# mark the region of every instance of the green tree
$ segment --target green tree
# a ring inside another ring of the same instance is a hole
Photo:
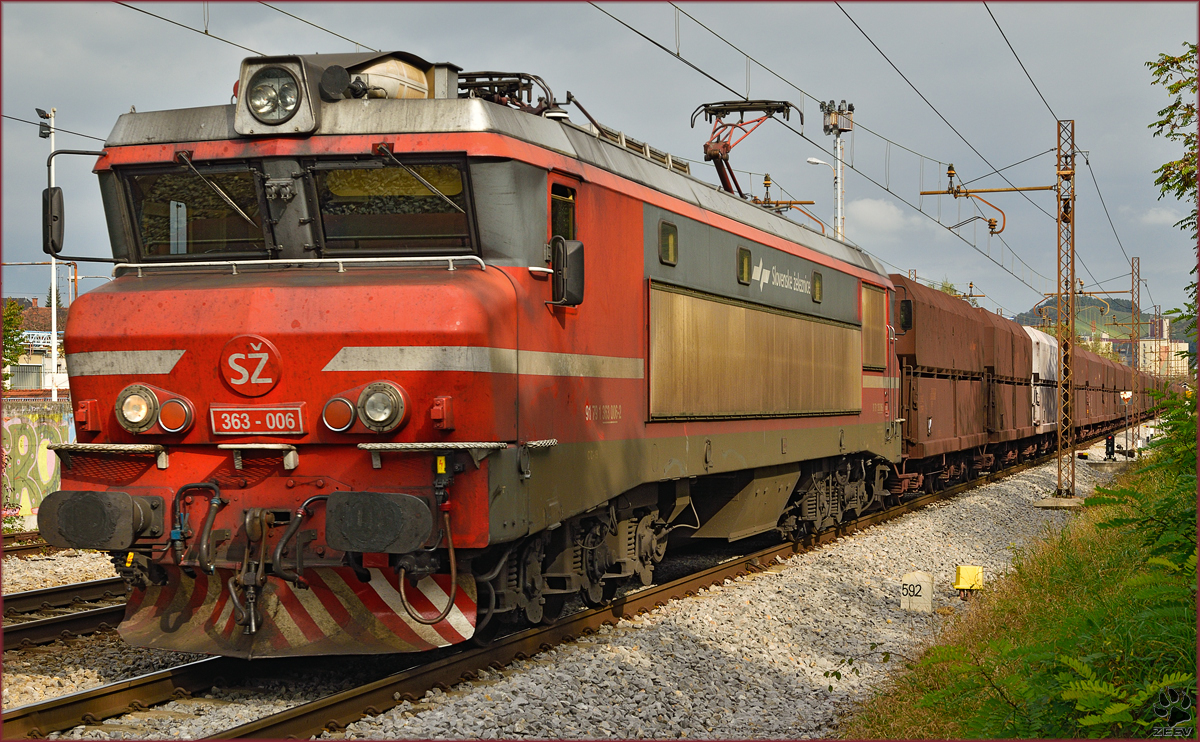
[[[62,309],[63,305],[61,299],[61,288],[56,286],[55,289],[53,299],[53,304],[51,301],[51,296],[52,290],[48,288],[45,306],[48,308],[52,306],[58,309]]]
[[[940,283],[931,287],[942,292],[963,300],[974,306],[979,306],[976,299],[958,291],[954,283],[950,282],[948,278],[944,277]]]
[[[1197,205],[1198,201],[1196,172],[1197,160],[1197,44],[1184,41],[1185,54],[1177,56],[1160,54],[1156,61],[1145,62],[1153,77],[1152,83],[1165,87],[1168,94],[1174,97],[1170,104],[1158,112],[1158,120],[1147,127],[1154,130],[1154,134],[1182,144],[1183,150],[1180,158],[1165,163],[1153,172],[1157,175],[1155,182],[1160,188],[1160,199],[1169,195],[1191,205],[1191,212],[1174,225],[1190,234],[1193,244],[1197,241]],[[1194,279],[1187,288],[1188,302],[1184,309],[1174,309],[1165,313],[1182,326],[1183,334],[1193,340],[1196,336],[1197,284]],[[1193,368],[1197,362],[1193,355],[1189,360]],[[1195,275],[1196,268],[1193,264],[1191,273]]]
[[[10,299],[5,304],[3,314],[3,367],[16,366],[24,350],[22,342],[23,314],[20,305]],[[6,370],[3,374],[3,381],[7,382],[12,374]]]
[[[1192,205],[1191,212],[1175,225],[1191,234],[1193,241],[1197,239],[1197,43],[1184,42],[1185,54],[1178,56],[1160,54],[1157,60],[1145,63],[1154,77],[1153,84],[1162,85],[1174,98],[1168,106],[1158,112],[1159,119],[1147,127],[1154,130],[1154,134],[1184,144],[1181,158],[1165,163],[1153,172],[1157,175],[1155,183],[1161,190],[1159,198],[1169,195]]]
[[[1083,341],[1077,333],[1076,338],[1076,348],[1087,351],[1113,361],[1120,361],[1120,357],[1114,351],[1111,343],[1100,340]]]

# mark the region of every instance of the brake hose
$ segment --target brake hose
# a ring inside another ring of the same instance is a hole
[[[448,510],[443,512],[445,533],[448,544],[451,583],[448,602],[442,612],[435,618],[431,620],[425,619],[414,611],[407,599],[405,586],[406,576],[406,568],[401,567],[399,577],[399,594],[401,602],[405,610],[412,619],[423,625],[433,625],[441,622],[448,616],[453,607],[457,591],[457,571],[455,550],[450,527],[450,514]]]

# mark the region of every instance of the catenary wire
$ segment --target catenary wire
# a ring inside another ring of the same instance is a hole
[[[694,70],[734,95],[746,100],[747,96],[726,85],[685,58],[681,55],[674,52],[643,33],[605,10],[589,0],[590,5],[647,41],[653,44],[666,53],[686,64]]]
[[[105,139],[56,127],[52,127],[55,133],[64,133],[86,138],[102,142],[106,141]],[[4,118],[11,120],[36,126],[40,126],[39,122],[30,121],[7,115],[0,114]]]
[[[1042,295],[1041,291],[997,261],[977,246],[951,230],[947,229],[950,233],[954,235],[981,255],[1008,273],[1037,294]],[[785,122],[779,120],[779,123],[815,146],[827,155],[833,156],[833,153],[829,151],[800,131],[795,129]],[[900,201],[935,223],[945,228],[936,218],[924,212],[902,197],[896,196]],[[866,174],[847,164],[846,166],[853,170],[869,182],[883,190],[892,193],[880,183]],[[1014,257],[1018,260],[1033,273],[1048,281],[1050,279],[1039,272],[1027,263],[1017,254],[1010,249]]]
[[[699,25],[711,34],[723,42],[736,51],[742,54],[779,79],[799,92],[803,95],[813,99],[818,100],[813,96],[800,88],[793,83],[759,61],[725,38],[719,33],[672,2],[671,5],[678,11]],[[892,145],[916,155],[924,159],[936,162],[940,165],[946,164],[934,158],[926,156],[881,135],[858,122],[855,122],[859,124],[859,127],[867,131]],[[972,182],[1001,172],[1010,168],[1028,161],[1043,155],[1054,151],[1054,149],[1049,149],[1043,152],[999,169],[994,169],[990,172],[966,182]],[[1026,263],[1026,262],[1009,247],[1010,252],[1032,271],[1047,280],[1049,280],[1047,276],[1043,276]],[[891,191],[890,187],[884,186],[884,190],[890,193],[895,193]],[[1009,186],[1013,185],[1009,181]],[[1028,195],[1025,199],[1029,200]],[[676,56],[679,56],[677,51]]]
[[[116,4],[158,19],[205,36],[239,48],[259,56],[265,56],[263,53],[244,46],[207,32],[203,30],[194,28],[178,22],[136,7],[123,2],[116,1]]]
[[[609,13],[592,2],[588,2],[595,8],[669,55],[686,64],[719,86],[736,96],[743,97],[735,90],[682,56],[677,54],[627,23]],[[908,201],[888,189],[877,181],[847,162],[846,166],[880,189],[891,194],[903,203],[943,228],[936,218],[925,213]],[[1010,271],[1003,265],[958,234],[947,230],[973,249],[1040,296],[1041,292],[1021,277]],[[824,153],[833,156],[831,152],[783,120],[774,119],[781,125],[810,143]],[[1022,259],[1014,253],[1017,258],[1033,272],[1045,279],[1050,280],[1036,271]],[[874,259],[880,259],[869,251],[860,246],[854,245]],[[848,240],[848,244],[856,244]]]
[[[711,34],[784,83],[803,95],[819,103],[823,101],[822,100],[803,90],[756,58],[750,55],[704,23],[672,2],[672,7],[699,25]],[[856,126],[892,145],[924,159],[936,162],[940,165],[948,164],[936,159],[922,154],[882,135],[856,120]]]
[[[1002,28],[985,1],[984,6],[996,27],[1001,34],[1020,67],[1054,119],[1059,120],[1008,39]],[[1106,216],[1118,245],[1126,259],[1131,265],[1132,263],[1118,235],[1094,173],[1090,165],[1090,158],[1085,155],[1084,158]],[[1077,253],[1078,260],[1093,281],[1096,280],[1083,258]]]
[[[1090,159],[1085,157],[1085,164],[1088,169],[1101,202],[1104,211],[1118,245],[1125,256],[1127,261],[1132,262],[1120,239],[1106,204],[1093,170],[1090,164]]]
[[[880,54],[885,60],[951,130],[989,167],[998,172],[994,166],[973,146],[909,80],[861,27],[857,23],[840,4],[835,2],[837,6],[855,27]],[[1024,192],[1019,192],[1027,201],[1049,218],[1054,219],[1056,218],[1035,202]],[[1017,187],[1002,174],[1000,175],[1010,187]]]
[[[1054,147],[1024,159],[1001,168],[995,171],[979,176],[968,181],[962,181],[961,185],[967,185],[997,173],[1025,163],[1037,158],[1055,151]]]
[[[381,52],[381,50],[372,47],[344,36],[305,19],[274,6],[260,0],[259,4],[313,27],[326,32],[339,38],[375,52]]]
[[[1014,57],[1027,77],[1049,112],[1056,121],[1060,120],[1054,112],[1036,84],[1033,80],[1030,74],[1017,54],[1011,43],[986,2],[983,4]]]

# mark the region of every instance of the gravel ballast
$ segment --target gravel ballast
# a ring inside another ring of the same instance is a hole
[[[6,556],[3,560],[1,577],[3,594],[30,591],[75,583],[116,577],[117,573],[108,555],[102,552],[68,550],[47,555],[26,557]]]
[[[703,591],[694,599],[679,601],[496,672],[482,672],[477,680],[430,692],[417,704],[407,702],[325,738],[385,739],[476,738],[814,738],[836,734],[839,716],[867,695],[895,664],[882,663],[882,652],[912,657],[934,638],[942,620],[965,606],[952,588],[957,564],[981,565],[987,582],[1009,570],[1014,549],[1061,527],[1072,515],[1067,511],[1037,509],[1031,505],[1056,487],[1056,468],[1052,462],[779,563],[762,572]],[[214,689],[213,698],[197,698],[62,733],[62,738],[201,738],[337,689],[264,684],[260,692]],[[901,575],[919,568],[934,575],[934,614],[915,614],[899,610]],[[1097,478],[1082,461],[1076,470],[1080,493],[1089,493]],[[860,674],[848,673],[844,662],[851,657]],[[841,669],[841,681],[824,676]]]
[[[433,690],[417,705],[406,702],[383,714],[349,725],[346,738],[616,738],[671,737],[796,739],[835,735],[839,714],[861,699],[889,672],[881,653],[912,656],[933,639],[941,619],[964,606],[952,588],[957,564],[982,565],[987,582],[1008,570],[1014,549],[1061,526],[1071,517],[1067,512],[1035,509],[1031,505],[1056,486],[1056,468],[1052,462],[793,558],[771,570],[706,590],[693,600],[679,601],[476,681],[455,686],[448,694]],[[934,574],[934,615],[901,612],[899,586],[902,574],[919,569]],[[1096,478],[1085,464],[1076,472],[1080,491],[1090,491]],[[858,676],[841,663],[853,657]],[[842,670],[841,681],[824,676],[832,670]]]
[[[103,632],[65,641],[56,641],[51,644],[7,651],[3,655],[3,706],[6,710],[183,664],[203,658],[204,655],[175,653],[162,650],[134,647],[123,642],[116,632]]]

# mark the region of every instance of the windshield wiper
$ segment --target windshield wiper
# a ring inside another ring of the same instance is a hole
[[[386,155],[395,163],[405,170],[431,192],[442,198],[447,203],[461,213],[465,214],[465,210],[440,191],[412,168],[398,160],[386,145],[381,144],[376,147],[377,151]]]
[[[226,202],[229,206],[235,210],[237,214],[253,227],[261,229],[261,226],[257,224],[218,186],[208,179],[195,168],[187,152],[180,152],[176,154],[178,160],[186,164],[197,176]]]

